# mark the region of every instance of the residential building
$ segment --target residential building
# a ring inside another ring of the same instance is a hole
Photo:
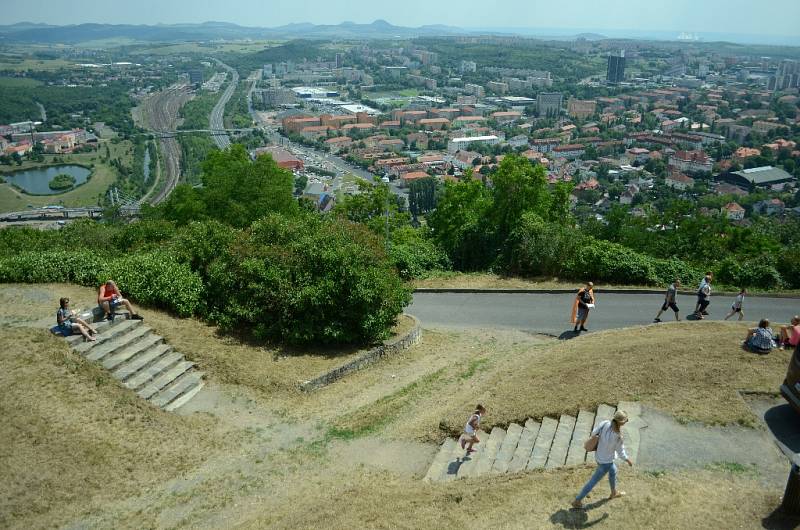
[[[466,94],[475,96],[481,98],[485,96],[485,91],[483,87],[479,85],[475,84],[468,84],[470,83],[464,85],[464,90]]]
[[[667,186],[677,190],[684,191],[693,187],[695,182],[692,178],[682,173],[678,172],[671,172],[666,178],[665,183]]]
[[[669,157],[668,166],[682,172],[711,172],[713,167],[713,160],[700,149],[699,151],[677,151]]]
[[[448,152],[453,153],[457,151],[462,150],[471,144],[476,143],[480,143],[488,145],[496,145],[501,141],[496,135],[489,135],[487,136],[465,137],[451,139],[448,143]]]
[[[493,81],[489,81],[486,86],[487,90],[494,93],[503,95],[507,93],[509,89],[508,83]]]
[[[414,181],[426,178],[430,176],[429,174],[423,171],[413,171],[404,174],[401,178],[402,187],[407,187]]]
[[[567,145],[559,146],[552,149],[553,155],[557,157],[563,157],[569,159],[575,159],[581,157],[585,153],[585,149],[584,145],[580,144],[569,144]]]
[[[567,111],[570,116],[576,119],[584,120],[595,114],[597,102],[593,100],[581,100],[573,98],[568,99]]]
[[[724,206],[721,211],[729,220],[738,221],[744,220],[745,214],[745,209],[737,203],[733,202]]]
[[[757,202],[753,205],[753,211],[757,213],[770,216],[773,215],[782,215],[785,210],[785,203],[778,198],[774,198]]]
[[[292,170],[301,170],[305,167],[303,161],[297,158],[288,151],[280,147],[272,146],[265,147],[262,147],[255,150],[255,156],[258,157],[267,154],[273,158],[279,167]]]
[[[266,108],[274,108],[293,104],[295,101],[295,94],[292,90],[283,88],[269,88],[261,91],[263,103]]]
[[[199,86],[203,84],[204,78],[203,74],[203,70],[197,69],[193,69],[188,72],[189,81],[191,85]]]
[[[563,103],[563,95],[560,93],[540,93],[537,97],[537,105],[538,115],[544,117],[555,117],[560,115]]]
[[[348,147],[352,145],[353,141],[350,137],[346,136],[337,137],[331,138],[325,141],[325,145],[329,148],[331,152],[335,154],[339,152],[343,149]]]

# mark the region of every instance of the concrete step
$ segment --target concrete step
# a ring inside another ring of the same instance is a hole
[[[127,362],[117,367],[113,370],[112,375],[117,379],[123,381],[129,378],[141,370],[156,362],[159,358],[172,351],[171,346],[162,343],[148,349]],[[178,355],[179,359],[183,356]]]
[[[506,431],[499,427],[492,428],[492,430],[486,445],[484,452],[476,462],[474,471],[476,475],[482,475],[487,474],[491,471],[494,461],[506,435]]]
[[[176,364],[184,360],[183,355],[177,352],[170,351],[156,360],[157,361],[146,367],[127,379],[123,383],[126,387],[135,390],[139,389],[149,383]],[[169,347],[165,345],[159,345],[154,349],[157,351],[162,348]]]
[[[485,451],[490,435],[482,430],[478,430],[478,437],[481,442],[473,446],[475,452],[468,455],[462,450],[461,453],[463,456],[457,471],[457,478],[464,478],[473,476],[477,476],[475,471],[477,463],[482,457]]]
[[[612,419],[615,412],[616,412],[616,408],[605,404],[602,404],[598,406],[592,430],[596,429],[602,421],[610,420]]]
[[[569,448],[565,464],[569,466],[574,465],[578,465],[584,463],[586,459],[586,452],[584,449],[584,444],[591,434],[592,427],[594,420],[595,414],[584,410],[580,410],[577,417],[575,427]]]
[[[144,325],[139,325],[101,344],[90,349],[86,354],[87,359],[93,361],[98,361],[106,358],[124,349],[149,336],[152,330]]]
[[[163,342],[163,338],[157,335],[151,333],[143,337],[139,340],[116,352],[113,355],[105,357],[102,361],[103,366],[109,370],[113,370],[142,353],[146,351],[150,348]]]
[[[116,325],[110,326],[96,336],[97,341],[91,342],[82,342],[73,348],[81,354],[86,354],[89,350],[97,347],[106,342],[126,333],[131,330],[141,325],[142,321],[131,320],[127,320]]]
[[[642,411],[641,404],[637,402],[633,402],[621,401],[618,405],[618,410],[624,410],[628,415],[628,422],[623,429],[623,440],[628,456],[634,463],[638,463],[638,456],[641,438],[641,429],[646,428],[647,424],[641,417]]]
[[[575,426],[576,418],[565,414],[560,417],[547,460],[545,464],[545,468],[551,469],[564,466]]]
[[[205,379],[201,378],[195,386],[184,392],[184,393],[164,407],[163,407],[165,411],[172,412],[189,401],[198,393],[202,390],[205,385]]]
[[[497,473],[502,474],[507,472],[512,459],[514,455],[524,428],[518,424],[510,424],[506,432],[506,435],[497,453],[491,471]]]
[[[514,473],[524,471],[530,459],[537,436],[540,429],[540,424],[532,419],[528,419],[525,424],[515,451],[508,468],[507,472]]]
[[[444,439],[444,441],[436,455],[423,480],[427,482],[437,481],[446,469],[454,450],[458,443],[457,440],[450,438]]]
[[[543,419],[530,459],[527,465],[526,469],[531,470],[544,468],[547,460],[555,433],[558,425],[558,421],[552,418],[547,417]]]
[[[200,371],[191,371],[185,373],[155,395],[149,398],[150,402],[162,409],[201,383],[203,375]],[[174,370],[178,370],[178,367],[186,366],[187,371],[194,364],[187,361],[178,365]]]
[[[193,366],[193,362],[183,361],[164,372],[137,392],[140,397],[153,401],[151,398],[165,390],[169,389],[174,381],[180,377]],[[163,403],[166,405],[171,399]],[[176,394],[173,399],[178,396]]]

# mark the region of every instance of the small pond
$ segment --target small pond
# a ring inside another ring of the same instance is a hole
[[[86,182],[92,171],[86,167],[75,165],[58,165],[53,166],[17,171],[9,173],[3,173],[2,177],[7,183],[15,185],[27,193],[38,195],[54,195],[70,190],[63,190],[57,191],[49,188],[49,182],[58,174],[68,174],[74,177],[76,181],[76,187]]]

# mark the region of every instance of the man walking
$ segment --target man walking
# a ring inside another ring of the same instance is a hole
[[[679,309],[676,303],[677,290],[681,287],[680,279],[676,279],[667,289],[664,303],[654,319],[654,322],[659,323],[661,322],[660,315],[669,308],[674,311],[675,319],[676,321],[680,321],[679,314]]]
[[[595,302],[593,291],[593,282],[588,282],[585,287],[580,289],[577,294],[572,311],[572,317],[571,321],[575,324],[574,331],[576,333],[583,331],[589,331],[585,326],[590,310],[594,308]]]

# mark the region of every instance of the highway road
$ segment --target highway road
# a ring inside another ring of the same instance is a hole
[[[211,113],[209,123],[209,128],[213,130],[224,130],[224,119],[225,107],[238,86],[239,80],[239,76],[237,71],[219,60],[215,59],[216,63],[227,70],[232,76],[231,80],[220,98]],[[212,137],[217,146],[221,149],[225,149],[231,145],[230,139],[228,135],[214,134]]]
[[[406,311],[418,317],[425,327],[456,328],[480,328],[513,329],[558,336],[573,329],[569,320],[574,294],[427,293],[415,293],[412,304]],[[663,301],[663,294],[617,294],[609,292],[598,292],[596,308],[591,311],[587,325],[590,331],[648,324],[652,322]],[[761,297],[752,296],[745,299],[744,308],[746,320],[751,323],[765,317],[774,322],[788,322],[793,315],[800,313],[800,299]],[[708,320],[722,320],[729,310],[734,297],[712,294]],[[681,311],[681,319],[695,308],[695,296],[679,295],[677,301]],[[673,313],[669,311],[662,315],[663,322],[674,321]]]

